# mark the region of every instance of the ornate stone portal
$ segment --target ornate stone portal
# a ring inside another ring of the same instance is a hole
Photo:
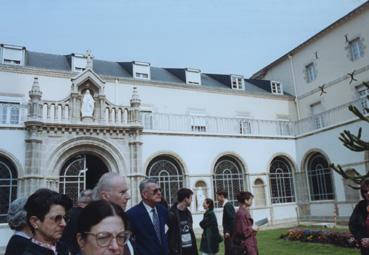
[[[135,87],[129,106],[115,105],[107,100],[104,93],[105,83],[93,70],[89,68],[71,80],[72,84],[70,96],[64,100],[58,101],[43,100],[40,86],[36,77],[29,95],[30,95],[28,118],[25,124],[27,132],[26,145],[26,152],[25,175],[21,177],[20,194],[28,194],[41,187],[47,187],[58,190],[62,168],[66,161],[75,156],[82,153],[97,155],[105,162],[109,171],[119,173],[127,177],[130,183],[133,203],[139,200],[138,183],[143,177],[141,152],[142,148],[141,136],[143,128],[140,117],[140,108],[141,102]],[[79,188],[85,185],[74,185]]]

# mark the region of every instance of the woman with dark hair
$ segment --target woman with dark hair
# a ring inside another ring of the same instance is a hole
[[[217,254],[219,250],[219,244],[222,240],[221,236],[220,236],[216,217],[214,211],[214,203],[212,199],[206,198],[203,203],[203,206],[206,211],[205,211],[203,220],[200,223],[200,227],[203,228],[203,232],[200,244],[200,250],[203,255],[210,255]]]
[[[232,238],[232,242],[235,246],[243,248],[244,254],[251,255],[257,255],[258,253],[257,243],[256,236],[256,232],[258,231],[258,227],[253,225],[253,220],[250,215],[249,208],[251,207],[254,196],[249,192],[245,192],[242,191],[237,195],[237,199],[239,203],[239,208],[236,214],[234,225],[234,230]],[[240,255],[242,254],[240,251],[236,252]]]
[[[5,255],[22,255],[26,247],[29,243],[32,236],[32,232],[27,222],[26,211],[24,210],[24,206],[28,198],[18,198],[11,203],[8,212],[7,218],[8,224],[11,229],[15,231],[14,235],[11,238],[8,243],[6,248]]]
[[[350,231],[359,243],[362,255],[369,255],[369,178],[362,181],[360,188],[361,195],[363,199],[358,203],[354,209],[349,221],[349,227]]]
[[[80,249],[82,255],[122,255],[126,254],[125,250],[125,246],[131,234],[130,232],[126,230],[126,217],[121,207],[118,206],[105,200],[97,200],[89,203],[82,211],[79,217],[77,231],[77,239]]]
[[[26,248],[24,255],[54,255],[56,254],[61,255],[68,254],[67,248],[59,243],[58,242],[62,235],[66,224],[65,216],[67,211],[72,207],[72,200],[65,195],[60,194],[54,191],[47,189],[39,189],[29,197],[24,207],[27,213],[27,221],[34,235],[33,236],[30,243]]]

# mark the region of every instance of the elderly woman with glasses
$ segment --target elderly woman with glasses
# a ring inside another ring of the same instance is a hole
[[[28,224],[27,225],[26,211],[24,210],[24,206],[28,198],[18,198],[11,203],[8,212],[7,220],[10,228],[15,231],[14,235],[11,238],[8,243],[6,248],[5,255],[22,255],[30,241],[30,239],[32,236],[32,232]]]
[[[66,223],[66,213],[72,206],[72,200],[65,195],[60,194],[54,191],[47,189],[39,189],[29,197],[24,207],[27,213],[27,221],[34,235],[33,236],[23,255],[61,255],[68,254],[67,248],[59,243],[58,242],[62,236]]]
[[[352,233],[355,238],[359,243],[361,250],[361,255],[369,255],[369,178],[362,181],[360,188],[361,195],[363,199],[356,206],[350,218],[349,225],[350,232]]]
[[[80,249],[82,255],[119,255],[126,254],[125,250],[125,246],[130,236],[130,232],[126,230],[126,217],[122,208],[105,200],[97,200],[89,203],[82,211],[79,217],[77,231],[77,239]]]

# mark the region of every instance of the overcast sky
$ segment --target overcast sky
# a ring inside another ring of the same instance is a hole
[[[25,46],[28,50],[56,54],[84,53],[88,48],[97,59],[116,61],[145,61],[156,67],[192,67],[208,73],[241,74],[248,77],[366,1],[364,0],[87,0],[1,0],[0,31],[0,43],[12,44]]]

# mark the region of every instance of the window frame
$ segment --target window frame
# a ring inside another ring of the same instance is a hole
[[[152,159],[148,165],[146,171],[146,175],[157,180],[159,185],[162,190],[162,195],[167,201],[169,206],[176,202],[176,197],[177,191],[185,185],[185,181],[184,170],[181,164],[174,158],[168,155],[161,155]],[[163,169],[157,170],[153,168],[162,163],[166,163],[173,167],[167,169],[162,166],[158,166]],[[156,175],[152,174],[153,171],[159,171]],[[170,173],[170,171],[175,171],[174,173]]]
[[[294,184],[293,167],[289,161],[282,157],[277,157],[272,160],[270,165],[269,172],[270,191],[271,199],[271,204],[277,204],[292,203],[296,202],[296,194]],[[278,164],[275,169],[272,169],[275,164]],[[289,186],[289,190],[285,189]]]
[[[309,198],[311,202],[316,202],[329,200],[330,201],[335,199],[334,182],[331,169],[329,167],[329,163],[325,156],[318,152],[311,155],[308,160],[306,164],[306,174],[308,182],[309,192]],[[311,166],[314,160],[319,157],[322,159],[322,163],[318,164],[319,169],[311,169]],[[330,183],[325,183],[329,179]],[[330,188],[328,185],[330,184]]]
[[[316,80],[317,78],[317,71],[315,65],[315,63],[313,62],[308,63],[310,64],[305,65],[306,80],[309,84],[310,83]]]
[[[0,210],[0,224],[3,223],[7,223],[7,218],[6,220],[8,209],[12,201],[13,201],[17,198],[18,180],[18,172],[14,163],[13,161],[2,155],[0,155],[0,163],[1,169],[4,165],[7,169],[9,174],[9,178],[2,178],[2,176],[0,176],[0,190],[2,191],[4,189],[8,188],[8,192],[7,196],[2,192],[2,198],[6,201],[7,205],[5,205],[3,213]],[[5,171],[1,171],[0,175],[5,173]],[[4,206],[0,206],[1,209]]]
[[[350,54],[351,60],[351,61],[355,61],[363,57],[364,55],[364,51],[362,43],[360,37],[356,37],[348,42],[348,46]]]
[[[235,89],[240,90],[244,89],[244,81],[243,76],[239,76],[233,75],[231,77],[231,85],[232,89]]]
[[[219,190],[226,191],[228,194],[228,199],[234,206],[238,206],[238,202],[236,196],[240,191],[244,190],[247,186],[244,176],[244,171],[242,166],[237,160],[232,157],[228,156],[222,156],[217,162],[214,167],[213,174],[213,179],[214,197],[217,193],[218,189],[218,184],[221,183]],[[218,169],[223,163],[230,163],[235,168],[231,169],[225,168],[220,172]],[[215,207],[220,207],[220,205],[215,198]],[[238,183],[238,191],[233,183]],[[231,181],[232,185],[226,185]],[[235,171],[232,173],[232,169]]]

